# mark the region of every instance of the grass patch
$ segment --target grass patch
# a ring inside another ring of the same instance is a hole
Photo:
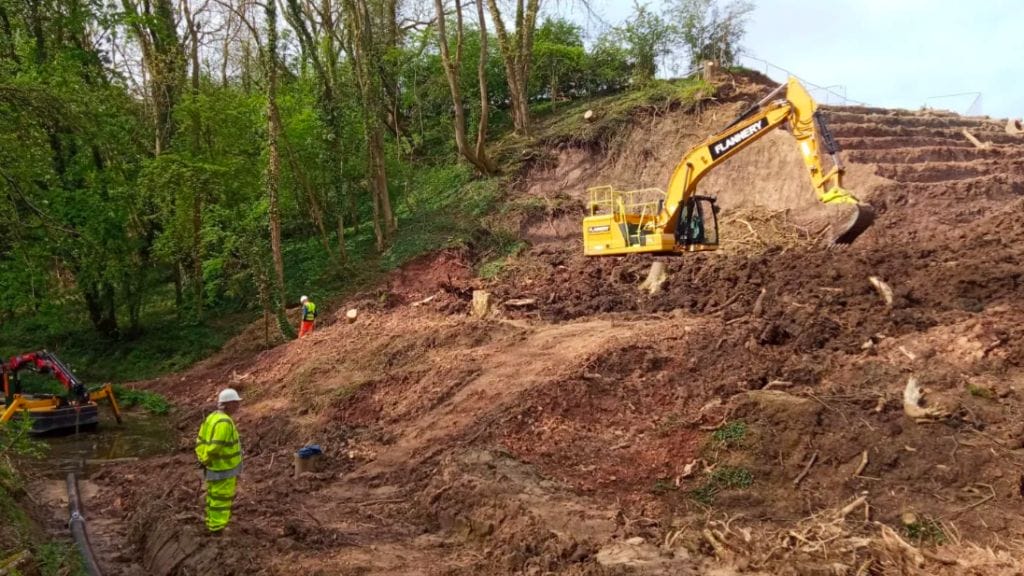
[[[724,466],[716,468],[710,475],[709,483],[728,489],[735,488],[748,488],[753,482],[753,475],[746,469],[741,467]]]
[[[150,391],[123,387],[123,386],[114,386],[114,393],[118,402],[123,408],[140,407],[150,413],[157,415],[165,415],[170,412],[172,405],[166,398],[159,394]]]
[[[705,506],[711,506],[719,492],[728,489],[747,489],[753,484],[754,478],[750,471],[742,467],[720,466],[709,473],[705,483],[689,492],[689,496],[695,501]]]
[[[733,446],[738,444],[746,437],[748,430],[747,423],[738,420],[727,423],[715,430],[712,434],[712,439],[715,444],[721,446]]]
[[[655,482],[651,490],[651,492],[658,495],[662,495],[668,492],[679,490],[671,478],[658,478]]]
[[[939,524],[932,519],[925,519],[906,525],[904,528],[905,533],[909,539],[913,541],[919,546],[923,544],[941,545],[946,542],[946,537],[945,533]]]
[[[72,542],[53,540],[34,547],[35,556],[39,571],[41,576],[83,576],[87,574],[82,557]]]
[[[995,398],[995,393],[989,388],[969,383],[967,385],[967,389],[970,395],[976,397],[991,400]]]
[[[568,142],[591,144],[607,144],[617,135],[625,133],[624,129],[629,125],[638,109],[654,107],[668,107],[675,104],[692,105],[713,93],[713,87],[699,78],[680,80],[656,80],[636,89],[623,93],[599,97],[575,103],[552,112],[549,117],[540,117],[537,139],[543,143],[556,144]],[[597,118],[589,122],[583,119],[583,113],[593,109]]]

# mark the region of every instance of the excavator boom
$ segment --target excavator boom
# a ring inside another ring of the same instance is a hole
[[[706,174],[774,129],[787,124],[794,137],[819,200],[827,205],[841,205],[851,210],[851,216],[833,235],[833,243],[850,243],[872,223],[874,213],[869,205],[861,203],[841,186],[843,167],[838,155],[838,147],[813,99],[794,77],[747,110],[722,131],[687,151],[673,172],[666,192],[654,189],[621,192],[607,186],[591,189],[587,215],[583,229],[586,255],[608,255],[638,252],[670,253],[717,249],[718,243],[715,198],[695,195],[698,183]],[[819,153],[820,143],[832,157],[832,169],[824,171]]]
[[[121,412],[111,385],[107,384],[97,389],[89,390],[65,364],[52,353],[44,350],[15,356],[4,362],[0,361],[0,378],[2,382],[2,395],[0,399],[0,423],[7,422],[18,414],[25,413],[33,420],[33,433],[42,433],[65,429],[77,429],[97,424],[99,420],[97,400],[108,399],[118,423],[122,422]],[[49,394],[35,396],[22,393],[18,373],[24,369],[29,369],[42,373],[50,374],[62,384],[66,391],[66,395],[60,396]]]

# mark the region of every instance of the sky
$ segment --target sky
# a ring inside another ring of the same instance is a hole
[[[819,101],[839,104],[838,95],[874,106],[917,109],[924,105],[964,113],[968,111],[998,117],[1024,117],[1024,0],[754,0],[755,6],[741,47],[752,57],[740,60],[742,65],[765,73],[767,60],[769,77],[784,82],[788,70],[806,82],[822,87],[834,86],[832,95],[820,90],[811,92]],[[617,25],[631,14],[633,2],[625,0],[591,0],[591,4],[605,22]],[[567,16],[586,21],[579,6],[562,7]],[[660,11],[665,0],[648,0],[649,6]],[[601,25],[590,22],[585,25],[593,32]],[[957,97],[937,97],[968,93]]]

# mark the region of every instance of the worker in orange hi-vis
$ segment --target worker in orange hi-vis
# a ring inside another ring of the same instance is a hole
[[[300,299],[302,306],[302,316],[299,333],[300,338],[305,336],[313,331],[317,312],[315,303],[309,300],[307,296],[303,295]]]

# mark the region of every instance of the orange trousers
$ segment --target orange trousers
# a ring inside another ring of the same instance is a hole
[[[308,334],[313,332],[314,328],[314,321],[308,321],[302,320],[300,327],[299,336],[300,338]]]

